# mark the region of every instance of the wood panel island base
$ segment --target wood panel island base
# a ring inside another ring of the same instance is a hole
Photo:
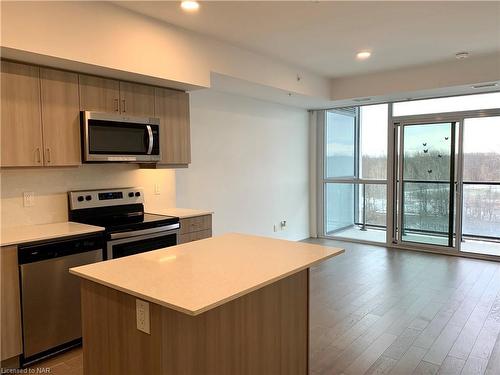
[[[84,375],[102,374],[227,375],[308,374],[308,360],[309,267],[343,252],[343,250],[308,244],[237,234],[226,235],[132,256],[75,268],[70,271],[82,278],[82,319]],[[137,301],[148,301],[149,334],[138,329]]]

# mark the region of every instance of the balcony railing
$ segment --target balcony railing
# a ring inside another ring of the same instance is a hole
[[[463,181],[463,213],[462,217],[463,229],[462,237],[480,239],[498,241],[500,240],[500,182],[492,181]],[[362,209],[360,214],[354,224],[358,226],[363,230],[370,228],[386,229],[385,225],[370,223],[367,219],[367,210],[366,205],[367,199],[366,194],[366,190],[363,186],[363,195],[361,200]],[[494,187],[493,191],[489,190],[488,202],[484,204],[484,191],[476,191],[476,195],[475,202],[471,202],[471,198],[466,196],[471,192],[467,192],[467,188],[473,186],[483,187],[488,186]],[[413,228],[404,226],[404,232],[423,234],[433,234],[437,236],[448,236],[448,231]],[[451,181],[443,180],[404,180],[404,183],[427,184],[440,184],[444,186],[449,186]],[[474,222],[476,230],[471,229],[471,220],[469,219],[472,214],[479,217]],[[490,229],[485,227],[490,222]],[[489,220],[485,224],[485,217]]]

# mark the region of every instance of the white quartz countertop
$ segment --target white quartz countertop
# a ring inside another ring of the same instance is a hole
[[[232,233],[224,235],[130,256],[73,268],[69,272],[81,277],[160,305],[191,315],[197,315],[218,306],[312,266],[334,256],[341,254],[345,250],[318,245]]]
[[[70,222],[62,222],[58,223],[41,224],[17,226],[13,227],[2,227],[1,232],[0,245],[5,246],[38,241],[53,239],[61,237],[67,237],[103,231],[105,228],[96,226]]]
[[[209,215],[213,214],[213,211],[200,210],[183,208],[167,208],[165,209],[158,209],[148,210],[149,213],[163,215],[179,217],[181,219],[199,216]]]

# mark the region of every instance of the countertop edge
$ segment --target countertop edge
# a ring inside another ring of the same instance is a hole
[[[202,212],[204,213],[197,214],[193,214],[183,215],[179,216],[180,219],[184,219],[196,217],[202,216],[213,215],[214,213],[215,212],[207,211]]]
[[[214,215],[216,211],[206,210],[201,210],[181,208],[168,208],[166,209],[148,209],[147,212],[149,213],[163,215],[172,216],[176,216],[180,218],[181,219],[185,219],[195,217],[210,215]],[[185,213],[181,215],[177,214],[179,213],[174,211],[178,210],[182,211],[184,210],[195,211],[190,213]]]
[[[192,316],[196,316],[243,296],[283,279],[297,273],[344,253],[346,249],[335,248],[337,252],[326,256],[322,258],[276,277],[244,290],[240,291],[240,292],[196,310],[191,310],[159,300],[153,297],[142,294],[119,286],[70,269],[69,272],[79,277],[133,296],[185,314]]]
[[[53,239],[57,239],[68,238],[87,234],[103,232],[106,228],[95,226],[92,228],[84,229],[76,233],[71,233],[63,234],[61,233],[44,235],[42,236],[38,236],[31,238],[23,238],[15,240],[8,241],[4,241],[0,239],[0,247],[19,245],[34,242],[45,241]]]

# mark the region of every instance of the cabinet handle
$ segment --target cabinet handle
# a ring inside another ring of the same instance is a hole
[[[119,112],[119,101],[118,99],[114,99],[115,105],[115,111],[118,112]]]
[[[35,151],[36,153],[36,161],[37,163],[41,163],[41,157],[40,148],[37,147]]]
[[[48,148],[46,149],[47,155],[47,162],[50,163],[51,161],[51,157],[50,148]]]
[[[126,112],[126,103],[125,99],[122,99],[122,106],[123,104],[122,112]]]

